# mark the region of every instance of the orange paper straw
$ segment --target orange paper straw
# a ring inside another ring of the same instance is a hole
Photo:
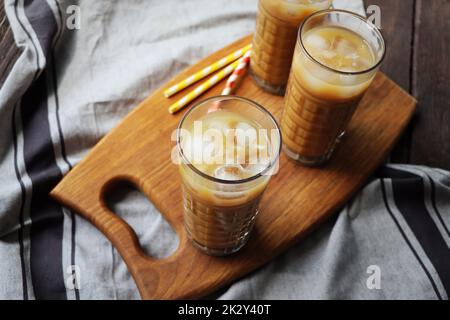
[[[238,61],[238,65],[231,75],[227,81],[224,89],[221,94],[224,95],[229,95],[233,93],[236,89],[238,84],[245,72],[247,66],[250,60],[251,50],[250,50]],[[208,112],[212,112],[216,111],[220,109],[220,101],[216,101],[209,109]]]

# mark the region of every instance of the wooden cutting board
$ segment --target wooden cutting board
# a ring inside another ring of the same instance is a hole
[[[202,254],[189,243],[183,225],[181,189],[177,168],[171,161],[171,150],[175,144],[171,139],[171,134],[181,119],[183,111],[175,115],[168,114],[167,107],[187,92],[183,91],[170,99],[163,98],[163,89],[252,41],[250,35],[224,48],[184,71],[140,104],[114,129],[95,146],[91,151],[52,191],[51,195],[61,203],[86,218],[105,234],[121,254],[136,282],[143,299],[173,299],[201,297],[239,278],[266,263],[296,243],[312,229],[343,206],[360,188],[386,157],[414,113],[416,101],[383,74],[379,73],[350,124],[348,134],[330,162],[324,168],[309,168],[300,166],[288,160],[282,154],[279,173],[272,178],[261,204],[261,211],[249,242],[243,250],[233,256],[222,258],[212,257]],[[145,255],[132,228],[107,208],[103,200],[105,190],[121,179],[134,184],[154,203],[175,230],[179,238],[179,247],[173,255],[160,261]],[[247,75],[236,93],[254,100],[267,108],[279,121],[283,105],[282,98],[265,93],[255,86]],[[204,94],[200,99],[220,94],[224,82]]]

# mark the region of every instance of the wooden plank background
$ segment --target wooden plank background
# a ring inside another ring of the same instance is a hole
[[[450,170],[450,6],[449,0],[365,0],[366,7],[372,4],[380,6],[382,15],[381,21],[382,31],[387,40],[388,52],[382,70],[405,89],[415,96],[419,102],[416,116],[393,152],[391,158],[391,162],[418,164],[444,168]]]
[[[395,149],[392,154],[391,161],[397,163],[406,163],[426,165],[450,170],[450,1],[446,0],[364,0],[366,7],[373,4],[381,7],[381,15],[382,31],[388,42],[388,53],[382,69],[388,75],[401,86],[417,98],[419,102],[417,114]],[[15,46],[10,28],[2,5],[0,9],[0,88],[12,66],[22,51]]]

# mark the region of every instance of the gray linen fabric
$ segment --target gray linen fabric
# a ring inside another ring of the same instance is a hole
[[[256,1],[228,0],[155,1],[151,0],[109,1],[5,0],[5,7],[17,44],[23,51],[0,91],[0,299],[138,299],[139,295],[122,259],[104,236],[86,221],[49,199],[48,192],[98,141],[144,98],[184,68],[229,43],[251,32],[254,27]],[[339,213],[298,245],[263,268],[215,294],[217,298],[280,299],[284,298],[303,299],[347,298],[358,299],[447,299],[450,288],[450,235],[450,174],[442,170],[409,166],[391,166],[385,168]],[[110,195],[112,208],[135,228],[146,251],[154,257],[167,257],[177,247],[177,240],[169,226],[150,203],[134,190],[127,190]],[[66,26],[74,9],[80,8],[81,20],[80,29],[71,30]],[[335,7],[344,7],[363,13],[361,0],[345,1],[334,2]],[[73,272],[78,275],[79,288],[72,288]]]

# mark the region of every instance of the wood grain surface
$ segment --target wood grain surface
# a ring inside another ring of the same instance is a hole
[[[106,235],[121,254],[137,284],[142,298],[147,299],[164,299],[197,298],[212,292],[266,263],[301,239],[313,228],[345,204],[365,182],[371,174],[385,159],[414,112],[416,101],[384,75],[379,73],[351,123],[346,137],[329,164],[322,168],[306,168],[289,161],[282,154],[279,173],[273,177],[263,198],[254,231],[247,246],[240,253],[224,258],[211,257],[201,253],[188,242],[183,225],[180,181],[177,168],[170,160],[171,151],[175,144],[171,139],[172,132],[177,126],[183,112],[171,116],[167,111],[167,107],[183,95],[185,91],[170,99],[164,99],[162,92],[166,85],[144,101],[127,116],[122,123],[109,134],[56,186],[51,195],[61,203],[85,217]],[[136,235],[130,226],[106,207],[103,198],[104,193],[117,182],[122,180],[130,181],[146,195],[162,213],[179,236],[179,247],[172,256],[159,260],[146,256],[140,246]],[[250,77],[246,77],[236,94],[250,98],[263,105],[279,120],[283,106],[282,98],[264,93],[252,83]],[[170,84],[174,83],[225,55],[250,42],[250,35],[221,50],[180,74]],[[224,82],[207,92],[201,99],[219,94]]]
[[[365,0],[366,7],[373,5],[381,7],[381,31],[386,41],[387,47],[387,53],[382,65],[381,70],[406,91],[411,92],[411,79],[413,60],[414,21],[415,15],[415,0]],[[393,162],[408,163],[410,159],[410,147],[411,137],[414,121],[411,122],[399,140],[396,146],[392,151],[390,159]]]
[[[419,163],[434,167],[440,167],[450,170],[450,50],[450,1],[446,0],[416,0],[414,32],[414,49],[411,88],[411,92],[419,99],[417,119],[411,133],[410,154],[409,160],[413,163]]]

